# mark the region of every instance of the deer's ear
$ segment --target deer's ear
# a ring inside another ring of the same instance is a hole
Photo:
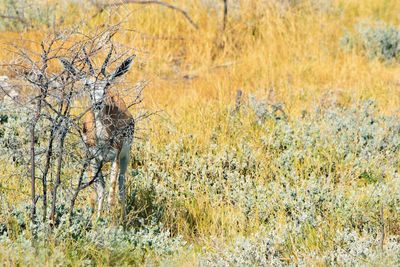
[[[111,81],[118,77],[123,75],[129,70],[131,65],[132,65],[133,60],[135,57],[135,55],[128,57],[109,77],[109,81]]]
[[[76,76],[77,74],[78,76],[79,72],[69,61],[64,58],[61,58],[59,59],[63,66],[65,70]]]

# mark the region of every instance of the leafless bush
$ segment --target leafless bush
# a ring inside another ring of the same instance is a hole
[[[106,160],[102,160],[96,172],[88,176],[87,170],[93,160],[99,157],[98,152],[105,148],[99,145],[95,146],[96,151],[91,147],[85,135],[82,123],[82,119],[90,114],[94,108],[100,108],[86,103],[85,99],[91,94],[94,87],[85,86],[86,75],[92,75],[96,83],[109,82],[106,78],[94,74],[97,69],[91,62],[93,59],[104,58],[104,51],[109,51],[109,47],[114,47],[107,56],[106,62],[99,72],[105,74],[105,67],[120,61],[131,51],[112,43],[112,38],[119,28],[115,26],[96,32],[90,36],[81,34],[77,29],[52,34],[38,45],[41,51],[31,51],[13,44],[12,49],[15,53],[16,59],[8,65],[11,71],[23,80],[23,96],[13,99],[11,105],[2,104],[2,114],[11,121],[2,125],[3,129],[9,129],[19,122],[19,127],[12,136],[24,141],[18,143],[18,147],[2,147],[8,154],[14,154],[18,149],[26,160],[19,160],[26,171],[24,174],[29,177],[31,186],[31,221],[39,221],[38,216],[40,211],[43,222],[49,221],[56,224],[57,218],[56,208],[59,201],[61,191],[63,200],[69,200],[69,212],[72,217],[79,194],[85,189],[99,181]],[[136,106],[142,102],[142,92],[147,82],[141,82],[133,86],[124,83],[125,91],[119,89],[117,93],[122,100],[122,92],[129,92],[131,101],[125,105],[127,109]],[[127,60],[110,75],[121,76],[121,69]],[[107,137],[105,144],[121,136],[114,136],[114,132]],[[133,126],[142,118],[148,116],[142,114],[140,118],[131,118],[134,122]],[[9,95],[9,90],[1,86],[2,91]],[[134,127],[130,127],[129,134],[133,136]],[[37,210],[38,203],[42,203],[41,210]],[[65,65],[63,70],[61,62]],[[68,61],[69,65],[63,63]]]

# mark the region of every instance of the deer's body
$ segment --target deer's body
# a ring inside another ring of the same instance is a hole
[[[101,69],[101,73],[105,78],[100,80],[99,75],[95,76],[93,67],[89,59],[86,54],[86,62],[89,66],[90,74],[90,78],[84,77],[85,83],[85,88],[89,88],[91,103],[91,108],[83,124],[83,136],[93,158],[90,164],[91,173],[96,178],[95,183],[96,187],[98,210],[98,217],[101,213],[105,194],[105,181],[102,172],[102,165],[107,162],[112,162],[112,166],[110,176],[110,188],[108,200],[110,209],[114,204],[117,180],[123,219],[125,216],[126,209],[125,204],[125,177],[130,156],[131,144],[132,144],[135,124],[134,118],[127,108],[125,103],[121,97],[116,93],[110,90],[110,86],[116,78],[123,75],[129,70],[133,57],[127,59],[111,74],[106,74],[106,68],[112,52],[112,47]],[[66,59],[61,59],[61,63],[64,65],[65,69],[75,75],[79,73]]]
[[[105,96],[103,108],[96,113],[92,108],[87,115],[83,124],[83,132],[86,139],[86,142],[89,147],[95,147],[97,140],[101,142],[101,140],[109,141],[111,139],[122,129],[133,123],[133,117],[127,108],[125,103],[119,95],[110,91],[108,91]],[[124,144],[120,138],[119,140],[115,140],[110,144],[113,149],[120,150]],[[97,116],[97,122],[95,121]]]
[[[100,163],[113,162],[110,175],[110,187],[108,200],[108,204],[110,208],[114,206],[117,180],[119,185],[119,190],[121,203],[125,203],[125,194],[124,190],[125,186],[125,178],[134,131],[134,120],[132,115],[126,107],[125,103],[119,95],[108,91],[104,99],[104,106],[98,110],[90,110],[83,124],[83,132],[86,142],[95,158],[91,165],[91,171],[92,175],[96,174],[99,168],[101,168]],[[105,182],[102,173],[99,173],[96,188],[98,208],[98,214],[101,214],[105,191]]]

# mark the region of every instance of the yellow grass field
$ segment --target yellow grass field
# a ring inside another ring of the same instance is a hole
[[[138,139],[134,141],[128,179],[129,192],[135,194],[130,217],[135,226],[131,229],[140,241],[128,241],[128,237],[111,239],[118,235],[111,226],[105,228],[111,241],[97,243],[88,237],[74,238],[67,234],[78,230],[54,230],[45,241],[30,242],[32,230],[21,228],[13,210],[30,201],[29,177],[21,166],[11,165],[6,159],[0,165],[0,224],[6,225],[8,237],[0,238],[0,261],[8,265],[78,266],[82,265],[238,266],[312,265],[317,266],[349,264],[379,266],[400,265],[400,193],[398,128],[400,100],[400,68],[397,59],[385,61],[379,58],[369,58],[360,42],[346,50],[342,43],[346,33],[354,35],[360,22],[369,25],[379,22],[398,27],[400,23],[400,0],[253,0],[229,1],[227,24],[223,30],[223,0],[166,1],[185,10],[197,26],[197,30],[180,12],[155,4],[128,4],[106,9],[101,13],[90,3],[48,1],[42,5],[56,5],[54,15],[59,29],[80,25],[82,31],[88,33],[120,22],[120,30],[112,40],[137,54],[135,64],[126,76],[129,82],[144,80],[150,81],[144,92],[143,109],[160,112],[139,124]],[[8,43],[18,44],[33,51],[39,50],[39,44],[53,29],[34,20],[35,27],[19,30],[3,29],[0,33],[0,75],[18,78],[5,64],[15,58]],[[258,124],[250,102],[253,95],[257,100],[282,107],[287,120],[275,120],[272,115]],[[242,108],[238,115],[232,115],[238,88],[243,92]],[[141,227],[149,225],[153,219],[157,230],[145,230],[148,240],[140,239]],[[374,101],[373,115],[363,115],[363,106],[366,101]],[[86,192],[79,199],[79,206],[83,208],[88,205]],[[63,177],[66,187],[69,173],[74,171],[66,169]],[[62,70],[56,61],[50,69],[56,72]],[[24,211],[21,220],[29,222],[29,212]],[[370,116],[379,124],[368,123]],[[102,57],[93,61],[100,66]],[[157,231],[168,233],[159,238]],[[362,144],[366,131],[369,139]],[[126,98],[131,100],[132,94],[128,91]]]

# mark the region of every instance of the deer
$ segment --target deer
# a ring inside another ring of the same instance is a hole
[[[111,48],[102,65],[100,73],[96,74],[88,55],[84,48],[85,63],[90,69],[85,75],[79,71],[66,58],[59,58],[65,70],[76,76],[80,76],[84,83],[84,89],[88,91],[91,103],[88,113],[83,123],[82,135],[91,155],[93,155],[89,165],[88,173],[95,174],[94,179],[95,190],[97,197],[97,219],[101,216],[105,194],[105,180],[102,171],[103,164],[107,162],[112,162],[110,174],[110,185],[108,197],[108,204],[110,209],[115,205],[116,185],[118,180],[119,199],[121,207],[123,221],[126,215],[125,190],[125,181],[127,169],[129,162],[135,127],[135,121],[133,116],[128,109],[125,102],[119,94],[111,91],[110,88],[118,77],[125,75],[131,67],[135,55],[130,56],[125,60],[111,73],[107,73],[107,67],[113,51],[113,45]]]

